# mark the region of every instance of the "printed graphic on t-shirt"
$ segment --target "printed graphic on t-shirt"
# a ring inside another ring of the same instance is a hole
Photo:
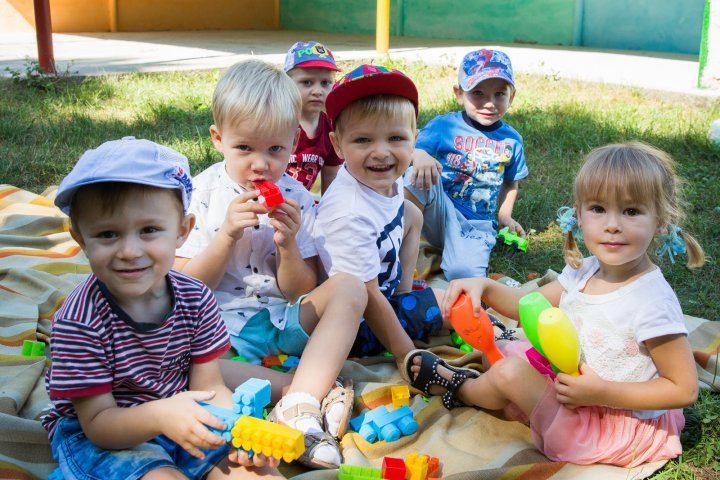
[[[455,149],[464,153],[451,152],[447,154],[442,175],[443,188],[458,209],[469,219],[492,219],[495,208],[495,202],[504,179],[503,173],[506,165],[513,156],[513,146],[509,143],[495,141],[483,136],[456,136],[454,142]]]
[[[387,298],[393,295],[400,281],[402,271],[399,260],[399,251],[403,236],[403,221],[404,205],[401,205],[395,218],[383,228],[376,242],[380,255],[381,261],[378,282],[380,289]]]
[[[325,159],[319,155],[311,153],[303,153],[299,155],[292,154],[286,172],[293,178],[297,180],[304,185],[306,189],[310,190],[325,162]]]

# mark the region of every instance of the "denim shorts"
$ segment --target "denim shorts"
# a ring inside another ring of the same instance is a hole
[[[304,331],[299,320],[300,303],[308,294],[301,296],[294,304],[286,306],[285,321],[285,328],[280,330],[274,326],[270,319],[269,313],[267,309],[262,310],[250,318],[237,335],[230,334],[231,344],[236,351],[250,362],[259,364],[264,357],[285,354],[300,357],[310,337],[308,333]]]
[[[162,435],[130,449],[116,450],[105,450],[94,445],[84,434],[77,418],[64,417],[58,421],[52,440],[52,450],[54,458],[58,461],[64,479],[123,480],[135,480],[153,470],[164,467],[175,468],[191,479],[200,479],[205,475],[220,461],[228,455],[230,446],[227,444],[215,450],[202,450],[206,457],[202,460],[195,458],[173,441]]]

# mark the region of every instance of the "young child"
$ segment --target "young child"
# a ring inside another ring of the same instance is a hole
[[[458,84],[452,88],[463,111],[445,114],[432,119],[420,132],[413,158],[413,166],[405,175],[406,196],[423,211],[424,219],[422,234],[431,245],[442,249],[441,267],[447,279],[486,276],[490,253],[495,244],[498,229],[508,226],[510,231],[524,235],[523,227],[511,217],[518,191],[518,181],[528,176],[522,136],[502,119],[515,97],[515,86],[510,59],[502,51],[483,49],[468,53],[463,59],[458,69]],[[496,207],[498,211],[496,224],[494,218]]]
[[[190,209],[198,219],[185,244],[177,252],[177,269],[204,281],[214,291],[233,346],[239,354],[256,363],[267,355],[288,354],[302,357],[288,391],[271,414],[277,421],[306,432],[306,450],[300,462],[316,468],[336,468],[342,460],[336,438],[344,434],[351,405],[352,390],[347,388],[344,396],[333,396],[338,402],[321,402],[338,375],[351,348],[367,301],[361,281],[352,275],[337,276],[318,286],[316,250],[311,234],[315,213],[314,202],[309,192],[284,172],[295,142],[301,102],[300,95],[292,80],[281,69],[255,59],[234,64],[221,76],[213,96],[213,124],[210,131],[214,147],[223,154],[224,160],[209,167],[195,178],[195,190]],[[259,193],[256,181],[276,182],[285,202],[270,210],[258,200]]]
[[[371,65],[362,65],[346,75],[335,84],[327,99],[327,111],[336,128],[330,136],[338,156],[345,161],[332,185],[320,200],[315,227],[316,244],[326,272],[332,278],[345,272],[360,276],[367,288],[368,304],[353,351],[353,355],[370,355],[387,349],[401,362],[407,352],[414,348],[411,338],[423,338],[435,333],[443,326],[435,294],[432,289],[411,292],[412,275],[417,258],[421,220],[419,211],[404,199],[401,176],[409,164],[415,140],[418,96],[414,83],[401,72]],[[414,219],[405,218],[407,214],[416,214]]]
[[[65,478],[137,479],[146,478],[194,478],[257,478],[264,474],[280,479],[275,458],[268,462],[261,454],[252,460],[257,468],[247,468],[228,462],[228,448],[223,438],[207,429],[225,426],[197,402],[212,402],[229,409],[232,405],[231,393],[224,384],[217,358],[230,348],[229,337],[220,317],[214,296],[202,282],[171,270],[176,248],[184,242],[195,221],[187,212],[192,190],[187,159],[175,151],[149,141],[126,137],[87,151],[60,185],[54,203],[70,216],[70,233],[86,254],[93,273],[70,294],[54,317],[51,347],[52,362],[46,377],[46,385],[53,407],[42,421],[51,441],[53,453]],[[252,466],[243,453],[242,464]]]
[[[334,179],[343,160],[337,157],[329,138],[329,134],[332,130],[330,119],[324,111],[326,97],[334,82],[334,73],[340,71],[335,62],[332,52],[320,43],[312,41],[296,42],[289,50],[285,60],[284,69],[299,89],[302,99],[302,110],[300,118],[300,132],[297,144],[289,162],[286,172],[310,190],[320,174],[321,192],[323,194]]]
[[[601,147],[590,153],[575,180],[576,223],[564,221],[568,234],[565,249],[567,265],[557,280],[537,289],[568,315],[578,331],[582,353],[579,377],[559,373],[555,382],[545,377],[519,356],[509,356],[497,362],[483,375],[465,380],[466,372],[455,373],[430,352],[416,351],[407,355],[406,366],[415,386],[426,391],[440,378],[451,385],[456,401],[497,411],[512,404],[527,416],[536,445],[550,459],[581,464],[608,463],[626,467],[675,457],[681,453],[679,434],[685,424],[681,408],[695,402],[698,392],[698,380],[678,298],[646,251],[659,234],[659,254],[669,252],[671,258],[687,250],[689,267],[700,267],[704,261],[703,251],[693,238],[676,225],[681,215],[678,199],[678,184],[671,156],[646,144],[632,142]],[[482,299],[501,313],[518,319],[518,302],[524,293],[491,280],[481,278],[452,281],[442,304],[445,316],[461,291],[470,296],[477,313]],[[592,256],[583,259],[573,237],[580,232]]]

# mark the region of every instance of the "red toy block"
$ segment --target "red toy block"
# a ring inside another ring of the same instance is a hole
[[[273,183],[267,180],[262,180],[260,181],[256,181],[255,184],[264,199],[264,203],[267,208],[272,208],[282,204],[284,201],[283,197],[278,187]]]
[[[269,368],[273,366],[278,366],[278,367],[282,366],[282,362],[280,360],[278,356],[265,356],[267,357],[263,357],[261,361],[261,365],[267,368]]]
[[[382,465],[382,478],[390,480],[405,480],[406,472],[406,468],[404,460],[400,458],[384,457]]]

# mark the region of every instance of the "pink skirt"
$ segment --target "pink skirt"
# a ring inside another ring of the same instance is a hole
[[[547,386],[543,399],[536,406],[531,415],[530,426],[534,443],[551,460],[583,464],[603,463],[626,467],[630,467],[649,462],[674,458],[683,453],[679,437],[684,425],[684,417],[681,409],[669,410],[654,419],[639,419],[633,416],[631,411],[601,406],[579,407],[573,410],[566,408],[557,401],[553,382],[548,379]]]
[[[679,437],[685,422],[681,408],[669,410],[654,419],[638,419],[628,410],[599,406],[579,407],[573,410],[566,408],[557,401],[553,379],[546,377],[547,385],[543,396],[532,412],[529,423],[535,445],[551,460],[582,464],[604,463],[625,467],[632,467],[644,463],[674,458],[683,453]],[[504,409],[507,417],[520,421],[528,421],[517,406],[510,404]],[[525,342],[518,342],[505,353],[516,357],[522,348],[519,344]]]

